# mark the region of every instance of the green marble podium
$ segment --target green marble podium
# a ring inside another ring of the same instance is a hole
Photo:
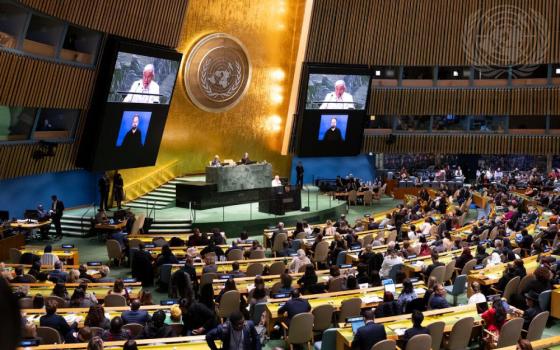
[[[217,192],[223,192],[255,189],[271,187],[272,175],[272,166],[268,163],[253,163],[255,164],[217,167],[206,167],[206,183],[217,184]]]

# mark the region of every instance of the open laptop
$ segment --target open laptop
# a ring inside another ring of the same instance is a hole
[[[384,279],[382,282],[385,292],[390,292],[394,294],[395,294],[396,290],[396,287],[393,280],[391,279]]]
[[[358,329],[365,325],[365,322],[364,317],[360,317],[353,317],[347,318],[346,323],[351,325],[353,334],[355,335]]]

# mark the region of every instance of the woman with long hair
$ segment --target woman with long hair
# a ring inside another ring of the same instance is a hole
[[[492,307],[490,308],[481,315],[482,319],[485,321],[487,330],[492,333],[493,339],[488,339],[493,342],[497,339],[501,328],[507,319],[507,312],[504,306],[504,302],[498,297],[494,297],[492,304]]]
[[[51,296],[56,296],[61,298],[67,301],[69,300],[69,295],[64,283],[56,283],[52,291]]]
[[[403,287],[401,293],[398,298],[397,302],[400,308],[401,312],[404,312],[408,303],[418,298],[416,293],[415,293],[413,284],[410,279],[406,278],[403,282]]]
[[[305,270],[304,275],[297,281],[301,293],[304,294],[313,293],[315,287],[318,281],[318,278],[316,274],[314,266],[311,264],[307,264]]]
[[[110,325],[110,321],[105,316],[104,308],[100,305],[95,305],[90,307],[86,316],[84,323],[85,326],[92,327],[97,327],[105,329],[109,329]]]

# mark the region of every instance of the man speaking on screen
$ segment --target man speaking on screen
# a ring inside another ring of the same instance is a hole
[[[138,150],[143,146],[142,142],[142,138],[141,131],[138,127],[139,125],[139,115],[135,114],[132,119],[131,129],[127,132],[125,136],[121,146],[122,150],[126,153],[131,152]]]
[[[323,102],[320,107],[320,109],[354,109],[355,107],[353,102],[353,98],[351,94],[345,92],[346,90],[346,85],[343,80],[339,80],[335,82],[335,91],[328,93],[325,97]]]
[[[134,103],[159,103],[159,85],[154,81],[155,75],[155,70],[153,64],[148,64],[144,67],[142,79],[135,81],[132,85],[129,91],[129,94],[124,98],[123,102]]]
[[[325,132],[323,139],[323,141],[330,143],[339,143],[343,141],[341,131],[337,126],[337,119],[332,117],[331,121],[331,125],[329,129]]]

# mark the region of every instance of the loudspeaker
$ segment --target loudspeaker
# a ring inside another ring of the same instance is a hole
[[[396,136],[394,134],[390,134],[387,138],[386,140],[386,144],[389,145],[394,144],[396,141]]]
[[[308,206],[304,207],[300,210],[303,212],[308,212],[310,211],[310,207]]]

